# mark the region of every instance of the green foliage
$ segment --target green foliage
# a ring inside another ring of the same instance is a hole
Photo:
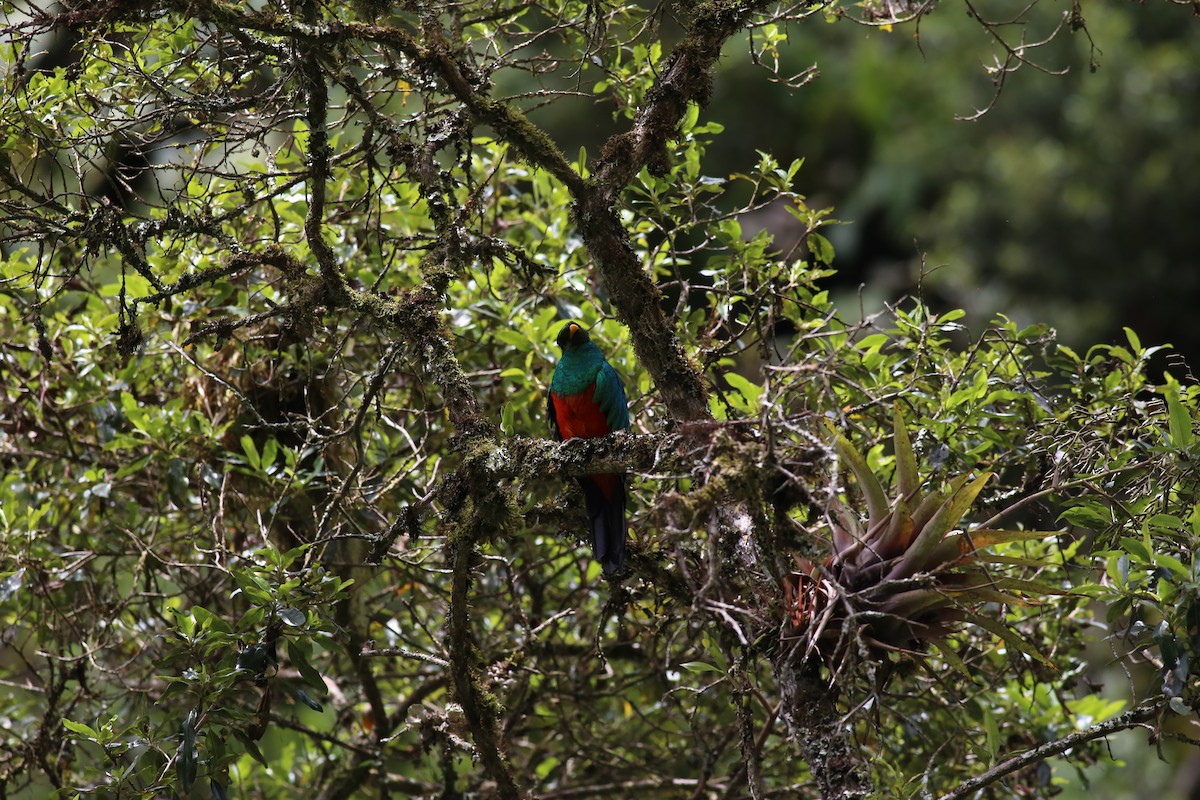
[[[711,85],[664,91],[664,73],[697,54],[697,37],[759,22],[723,2],[699,4],[684,55],[638,5],[469,3],[421,17],[378,4],[266,6],[168,4],[32,10],[7,4],[0,197],[3,261],[0,446],[0,667],[5,683],[0,791],[12,797],[347,796],[360,792],[446,797],[553,793],[723,796],[809,792],[828,770],[813,732],[830,721],[881,797],[948,791],[1013,754],[1085,729],[1138,699],[1071,694],[1093,671],[1087,648],[1110,645],[1126,663],[1149,653],[1167,708],[1192,714],[1200,618],[1200,510],[1195,501],[1197,387],[1147,377],[1148,349],[1136,337],[1076,354],[1047,327],[998,318],[972,339],[962,312],[936,314],[917,300],[853,323],[827,292],[837,238],[830,209],[805,197],[806,165],[761,151],[749,166],[715,172],[707,155],[728,129],[698,104]],[[900,506],[924,519],[898,579],[937,584],[937,547],[978,535],[982,610],[925,647],[906,641],[829,670],[788,647],[785,591],[796,553],[816,561],[835,548],[835,532],[874,530]],[[617,442],[607,453],[633,473],[632,577],[610,585],[587,555],[581,499],[570,481],[520,454],[537,450],[559,319],[581,319],[627,383],[636,433],[668,462],[634,462],[635,443]],[[569,163],[530,120],[601,97],[587,113],[651,126],[644,154],[620,136]],[[673,419],[663,395],[690,376],[663,368],[662,353],[682,353],[707,388],[710,419]],[[665,323],[630,313],[607,266],[615,254],[632,256]],[[816,24],[806,9],[755,28],[759,56],[777,56],[791,26]],[[801,228],[785,245],[754,219],[780,207]],[[1076,764],[1106,758],[1102,742],[1082,739],[1069,754]],[[598,216],[619,223],[615,247],[587,233]],[[69,30],[67,67],[42,54]],[[1018,788],[1039,792],[1045,775],[1019,773]],[[828,720],[805,721],[805,707],[825,704]],[[627,158],[628,182],[602,183]]]

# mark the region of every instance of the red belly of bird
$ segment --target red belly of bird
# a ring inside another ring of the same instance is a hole
[[[593,399],[590,392],[586,392],[565,397],[551,393],[558,429],[563,440],[574,438],[593,438],[606,435],[611,432],[607,419]],[[601,489],[605,496],[611,500],[618,486],[618,476],[608,474],[601,474],[589,476]]]
[[[556,420],[562,439],[578,438],[593,438],[606,435],[611,432],[607,419],[592,397],[592,392],[584,392],[576,395],[564,396],[552,394]]]

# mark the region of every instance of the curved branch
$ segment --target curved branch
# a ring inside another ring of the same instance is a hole
[[[952,791],[942,796],[939,800],[957,800],[973,795],[981,789],[1022,768],[1059,754],[1086,742],[1137,726],[1161,713],[1165,704],[1159,700],[1146,703],[1118,716],[1012,757],[996,765],[981,775],[966,781]]]
[[[461,705],[475,744],[478,757],[484,768],[496,783],[497,795],[504,800],[517,800],[524,795],[517,785],[510,764],[501,750],[497,723],[498,700],[481,684],[478,672],[474,667],[477,657],[468,611],[473,557],[475,553],[475,543],[466,530],[459,530],[449,544],[453,578],[450,596],[448,643],[451,663],[450,674],[455,697]],[[465,520],[464,528],[471,527],[471,520]]]

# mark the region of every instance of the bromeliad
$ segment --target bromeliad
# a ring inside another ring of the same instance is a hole
[[[1061,593],[1057,587],[1039,581],[1005,575],[1001,568],[1008,563],[1037,567],[1050,566],[1029,557],[989,556],[986,549],[1002,544],[1043,539],[1056,535],[1056,531],[1004,530],[958,527],[993,473],[983,472],[972,479],[967,473],[951,480],[945,491],[925,490],[899,404],[893,411],[895,465],[895,496],[891,501],[863,455],[844,436],[836,435],[834,448],[856,478],[867,509],[864,516],[837,497],[830,500],[830,554],[820,565],[797,555],[798,569],[785,577],[786,639],[800,639],[806,656],[816,653],[831,664],[858,653],[918,652],[928,644],[937,648],[947,662],[962,666],[946,639],[963,622],[984,628],[1031,657],[1045,662],[1045,657],[1008,626],[984,612],[987,603],[1014,606],[1036,603],[1040,596]]]
[[[626,395],[616,372],[590,338],[588,331],[575,322],[568,322],[559,332],[557,343],[562,349],[562,357],[555,368],[547,400],[547,415],[557,440],[598,437],[630,427]],[[592,538],[593,553],[607,576],[617,575],[624,571],[625,561],[626,507],[625,474],[597,474],[578,478],[584,494]]]

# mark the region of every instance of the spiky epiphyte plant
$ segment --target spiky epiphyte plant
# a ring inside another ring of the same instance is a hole
[[[941,640],[963,621],[981,626],[1028,654],[1030,645],[994,618],[977,613],[984,602],[1027,603],[1031,596],[1053,592],[1053,588],[1032,581],[994,575],[987,561],[1023,562],[1023,558],[985,558],[982,549],[1002,543],[1050,536],[1053,531],[959,530],[958,525],[992,474],[985,471],[972,479],[967,473],[949,481],[945,490],[923,493],[912,446],[898,404],[894,411],[895,496],[891,503],[863,457],[844,436],[837,436],[835,448],[840,459],[855,475],[866,506],[866,521],[836,497],[830,512],[831,555],[820,565],[797,556],[798,569],[785,579],[785,600],[788,616],[785,637],[800,638],[806,656],[816,653],[827,659],[852,652],[911,651]],[[939,648],[949,658],[955,657],[944,648]]]

